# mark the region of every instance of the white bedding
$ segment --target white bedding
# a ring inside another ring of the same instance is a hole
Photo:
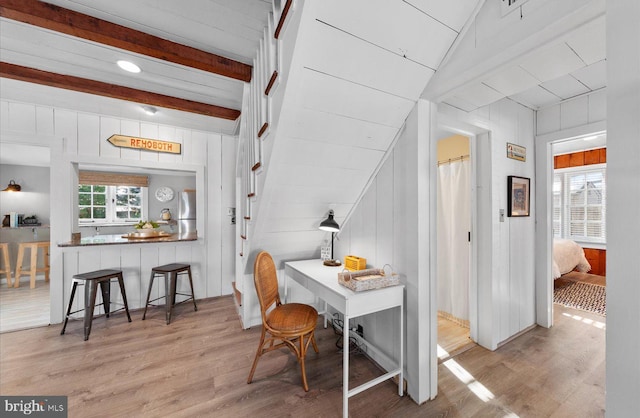
[[[552,271],[553,279],[557,279],[563,274],[565,274],[575,269],[581,272],[587,272],[591,270],[591,267],[585,256],[583,248],[574,241],[565,239],[554,239],[553,248],[553,262]]]

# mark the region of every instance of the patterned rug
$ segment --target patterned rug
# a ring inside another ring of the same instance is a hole
[[[554,290],[554,302],[570,308],[578,309],[606,316],[606,291],[604,286],[595,285],[581,282],[572,282],[571,284]]]

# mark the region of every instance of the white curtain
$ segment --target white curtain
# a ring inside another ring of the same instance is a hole
[[[437,231],[438,275],[438,310],[464,321],[469,321],[469,279],[470,273],[469,263],[470,247],[467,234],[470,230],[470,175],[469,160],[441,164],[438,168],[438,205],[437,209],[438,223]]]

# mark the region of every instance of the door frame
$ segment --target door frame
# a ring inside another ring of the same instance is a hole
[[[455,134],[459,134],[469,138],[470,184],[471,235],[470,252],[469,315],[470,337],[474,342],[478,341],[478,330],[479,326],[478,315],[478,248],[477,244],[478,206],[477,189],[478,151],[478,136],[483,134],[489,135],[487,130],[473,126],[438,113],[437,122],[432,129],[431,139],[434,150],[438,139],[436,133],[443,130]],[[436,360],[432,365],[430,373],[431,389],[430,399],[434,399],[437,394],[438,371],[437,352],[438,337],[437,332],[437,297],[436,303],[432,304],[430,315],[430,328],[433,332],[429,350]],[[437,289],[437,274],[433,274],[431,278],[430,289]],[[437,216],[433,216],[431,222],[430,229],[435,231],[437,227]],[[432,248],[432,260],[437,261],[437,242]],[[431,197],[434,203],[432,207],[437,207],[437,193],[433,193]],[[430,163],[436,167],[432,172],[437,172],[437,158],[432,158]],[[437,181],[434,177],[433,184]]]
[[[535,140],[536,176],[535,182],[536,186],[535,199],[536,210],[535,243],[536,262],[535,267],[536,321],[538,325],[548,328],[553,326],[553,291],[552,266],[552,245],[553,241],[552,226],[552,211],[553,207],[552,196],[553,166],[553,144],[582,137],[606,132],[606,122],[602,121],[573,128],[536,136]]]

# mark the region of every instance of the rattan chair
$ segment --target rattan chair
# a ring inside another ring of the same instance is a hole
[[[269,253],[263,251],[258,254],[254,266],[254,281],[261,309],[262,323],[262,331],[260,341],[247,383],[251,383],[259,359],[263,354],[286,345],[296,354],[301,368],[302,384],[305,391],[309,391],[305,370],[305,356],[310,342],[317,354],[318,350],[315,340],[314,331],[317,323],[318,313],[312,306],[296,303],[282,304],[279,295],[276,269],[272,258]]]

